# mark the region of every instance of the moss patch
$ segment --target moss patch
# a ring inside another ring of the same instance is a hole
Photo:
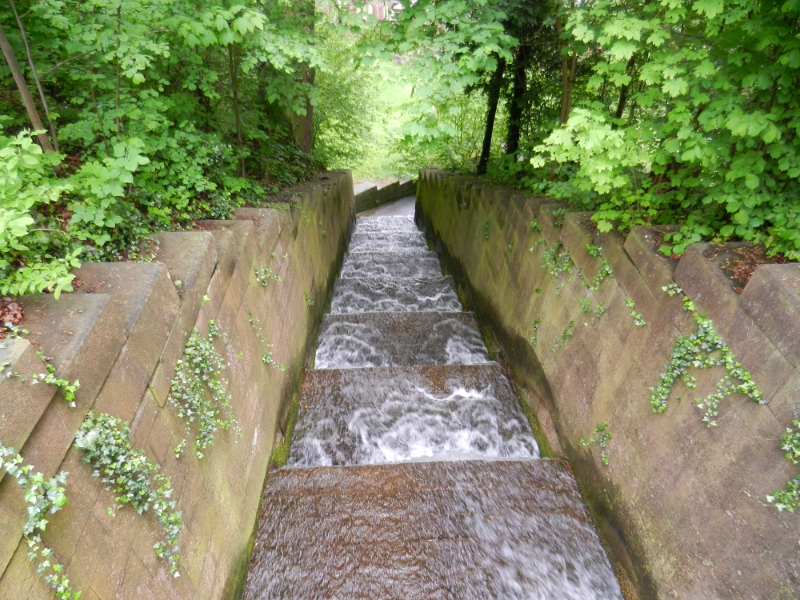
[[[279,468],[285,466],[288,461],[292,439],[294,429],[299,405],[299,391],[293,397],[290,405],[286,428],[284,437],[282,441],[274,447],[272,452],[270,470]]]

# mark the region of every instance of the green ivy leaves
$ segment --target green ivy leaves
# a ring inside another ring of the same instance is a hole
[[[84,453],[84,461],[90,464],[95,470],[93,474],[114,490],[117,508],[130,504],[140,515],[149,510],[153,511],[164,531],[164,539],[154,545],[157,556],[167,558],[171,574],[177,578],[180,574],[178,570],[179,553],[178,538],[182,525],[181,512],[176,510],[176,502],[171,499],[173,491],[169,478],[160,473],[160,468],[149,460],[143,451],[132,448],[130,430],[126,422],[110,415],[90,411],[76,435],[74,445]]]
[[[734,393],[741,393],[757,403],[763,403],[762,394],[748,372],[737,362],[733,354],[715,330],[711,321],[702,314],[698,314],[694,304],[687,296],[683,298],[684,309],[692,313],[697,326],[696,332],[688,336],[678,335],[670,357],[670,362],[666,364],[664,373],[660,374],[658,386],[650,389],[650,400],[653,412],[660,413],[666,411],[668,399],[673,385],[681,376],[688,389],[696,388],[696,379],[687,371],[690,367],[705,369],[717,366],[723,366],[727,374],[717,382],[717,391],[703,398],[694,398],[699,409],[705,410],[702,420],[709,427],[717,426],[718,407],[724,398]],[[673,295],[680,289],[676,288],[665,288],[668,294]]]
[[[41,473],[34,471],[30,465],[24,465],[22,456],[13,449],[0,444],[0,468],[15,479],[24,492],[24,500],[27,506],[28,518],[22,530],[29,549],[27,556],[30,562],[38,561],[37,570],[53,588],[59,600],[78,600],[82,592],[73,590],[69,580],[63,572],[63,565],[56,561],[52,550],[42,544],[42,536],[48,524],[46,514],[54,514],[63,508],[68,501],[65,491],[67,472],[62,472],[48,479]]]
[[[213,443],[217,429],[229,430],[231,426],[240,437],[241,431],[230,404],[230,397],[226,390],[227,382],[221,378],[221,373],[226,366],[225,360],[214,350],[213,340],[221,336],[220,330],[212,319],[209,323],[209,332],[207,337],[202,337],[195,328],[185,347],[183,357],[176,362],[176,371],[171,386],[169,401],[176,408],[179,417],[185,420],[187,434],[191,432],[192,426],[197,421],[198,429],[194,439],[194,450],[198,459],[202,459],[206,448]],[[180,457],[185,444],[185,439],[175,450],[176,457]]]

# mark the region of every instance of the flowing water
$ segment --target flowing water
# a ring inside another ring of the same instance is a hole
[[[501,367],[490,359],[473,315],[463,311],[451,278],[443,276],[438,261],[410,216],[360,217],[334,291],[330,314],[324,317],[313,370],[308,372],[301,393],[294,438],[287,466],[270,475],[265,491],[245,592],[245,598],[436,599],[617,599],[622,597],[608,560],[589,521],[567,462],[541,459],[530,426]]]

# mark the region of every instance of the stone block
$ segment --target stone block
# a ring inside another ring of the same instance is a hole
[[[590,218],[593,212],[576,212],[567,214],[564,220],[564,225],[561,230],[561,243],[569,252],[575,265],[580,268],[585,279],[590,282],[600,269],[602,262],[602,258],[592,257],[587,250],[587,246],[593,244],[593,231]]]
[[[800,265],[795,263],[782,265],[758,265],[738,300],[740,304],[783,355],[796,369],[800,369],[800,334],[797,329],[800,325]]]
[[[537,212],[537,219],[540,226],[542,234],[548,245],[552,246],[560,242],[563,227],[565,220],[567,207],[563,204],[554,203],[550,204],[541,204]]]
[[[50,295],[32,295],[25,298],[26,326],[30,332],[29,341],[42,348],[45,355],[52,358],[58,376],[71,381],[80,380],[80,387],[75,396],[76,408],[68,407],[60,391],[56,394],[34,429],[21,452],[36,469],[48,475],[53,475],[58,469],[79,427],[106,379],[126,339],[126,333],[123,312],[113,304],[111,296],[104,294],[74,294],[63,294],[59,300]]]
[[[161,409],[159,405],[156,401],[150,389],[144,392],[135,414],[130,424],[130,428],[132,435],[132,443],[134,447],[141,448],[145,446],[155,421]]]
[[[95,410],[117,416],[128,422],[132,420],[170,334],[178,314],[180,301],[175,288],[169,278],[166,265],[159,263],[86,263],[76,272],[85,285],[110,295],[112,303],[122,312],[127,334],[127,340],[95,401]]]
[[[204,293],[217,261],[217,253],[213,235],[206,231],[192,231],[190,232],[162,232],[151,235],[159,244],[156,256],[156,260],[163,263],[167,266],[171,279],[176,286],[182,303],[192,302],[194,297],[201,298]]]
[[[46,366],[37,355],[34,347],[26,339],[12,339],[0,344],[0,365],[7,365],[0,373],[0,444],[17,449],[22,448],[25,442],[55,393],[56,388],[45,384],[31,385],[30,375],[46,373]],[[0,480],[5,476],[3,471],[0,475]]]
[[[234,215],[237,220],[251,220],[254,224],[258,251],[256,262],[256,267],[269,267],[278,256],[271,256],[281,230],[290,221],[291,217],[288,210],[244,207],[235,210]]]
[[[174,375],[175,362],[182,354],[204,300],[217,259],[216,247],[213,236],[208,232],[172,232],[155,234],[160,244],[157,258],[168,266],[173,281],[180,280],[182,284],[179,289],[181,301],[180,309],[150,380],[149,387],[156,401],[163,407]]]
[[[676,269],[674,275],[675,281],[689,297],[693,300],[700,311],[709,315],[716,324],[731,321],[736,313],[741,309],[738,302],[738,295],[733,289],[733,284],[718,266],[718,250],[711,244],[691,244],[687,248]]]
[[[0,481],[0,574],[5,571],[18,547],[24,545],[20,543],[24,526],[27,520],[26,505],[24,501],[24,494],[14,477],[6,476]],[[0,588],[5,594],[5,573],[0,580]]]
[[[627,237],[624,246],[626,252],[655,297],[661,299],[665,293],[662,288],[674,283],[673,276],[677,262],[664,256],[658,251],[659,241],[663,233],[677,229],[676,227],[633,227]]]
[[[796,371],[790,374],[781,387],[773,396],[768,403],[768,407],[778,421],[785,427],[790,427],[794,420],[800,421],[800,374]]]
[[[59,469],[68,473],[66,489],[68,503],[63,509],[54,515],[48,517],[49,522],[44,537],[45,543],[51,547],[65,565],[71,561],[79,540],[83,534],[92,511],[99,497],[109,498],[108,493],[100,483],[98,478],[92,476],[93,468],[83,461],[84,453],[72,445]]]

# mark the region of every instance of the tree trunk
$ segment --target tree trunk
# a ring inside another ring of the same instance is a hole
[[[509,107],[509,120],[506,144],[506,154],[515,156],[519,148],[519,142],[521,134],[522,120],[525,104],[525,95],[527,91],[527,79],[528,53],[525,47],[520,46],[513,67],[514,76],[513,77],[512,97]]]
[[[25,48],[28,61],[39,95],[46,117],[48,121],[54,149],[57,153],[59,151],[56,128],[55,124],[50,116],[49,108],[35,65],[28,41],[24,26],[17,10],[14,0],[9,1],[16,19]]]
[[[629,86],[630,85],[626,84],[621,87],[617,108],[615,112],[615,119],[617,120],[622,119],[628,98]],[[626,66],[626,73],[630,74],[630,72],[633,68],[635,63],[633,55],[629,60]],[[612,126],[613,130],[617,128],[617,124],[613,122]]]
[[[232,88],[232,93],[236,130],[241,173],[241,177],[245,177],[245,169],[243,143],[238,98],[238,84],[237,71],[238,67],[235,60],[233,45],[228,46],[229,60],[229,66]]]
[[[295,139],[297,144],[306,154],[310,155],[313,148],[314,131],[313,126],[313,106],[308,95],[305,99],[306,114],[297,121],[295,129]],[[314,28],[315,12],[315,1],[303,0],[299,8],[300,18],[309,32],[313,32]],[[303,83],[313,87],[315,79],[315,70],[307,64],[302,66],[301,79]]]
[[[12,48],[7,38],[1,25],[0,26],[0,47],[13,76],[29,116],[34,131],[40,131],[45,129],[40,118],[38,111],[28,87],[23,74],[17,62]],[[37,136],[39,142],[43,149],[48,152],[55,151],[46,135],[42,133]]]
[[[486,172],[490,155],[492,135],[502,83],[506,65],[505,60],[500,58],[491,79],[488,91],[488,96],[485,131],[480,159],[477,168],[477,175],[484,175]]]
[[[310,155],[313,147],[313,106],[308,95],[305,100],[306,115],[300,118],[297,125],[296,138],[298,145],[306,154]],[[302,71],[302,81],[313,87],[315,79],[315,70],[305,65]]]
[[[563,27],[560,14],[556,19],[556,27],[561,53],[562,93],[561,99],[560,124],[563,125],[567,123],[571,111],[572,95],[573,86],[577,65],[577,54],[570,55],[564,52],[565,46],[562,36]]]

